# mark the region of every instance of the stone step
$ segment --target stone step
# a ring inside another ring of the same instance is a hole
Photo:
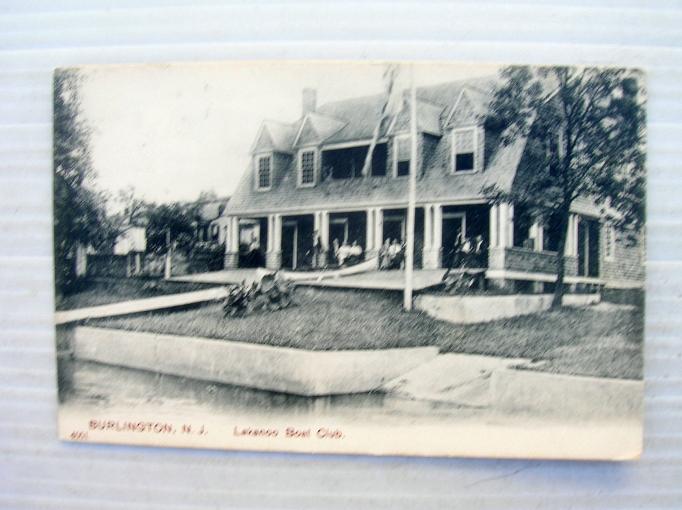
[[[489,356],[449,353],[439,355],[434,359],[391,381],[382,388],[394,395],[415,400],[426,400],[436,402],[445,402],[470,407],[485,408],[491,405],[492,399],[490,382],[493,371],[530,362],[526,358],[502,358]]]

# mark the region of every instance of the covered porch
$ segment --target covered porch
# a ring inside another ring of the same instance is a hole
[[[543,222],[531,219],[521,208],[508,203],[491,204],[481,202],[460,204],[425,203],[415,208],[415,268],[424,270],[474,268],[486,270],[486,278],[492,287],[518,289],[525,285],[538,287],[537,291],[546,290],[556,278],[557,229],[551,219]],[[226,269],[241,267],[262,267],[304,271],[336,268],[347,263],[349,258],[339,258],[339,250],[344,246],[356,255],[352,262],[376,259],[387,243],[396,242],[403,247],[406,239],[407,211],[406,207],[371,207],[363,209],[337,210],[318,210],[293,214],[271,214],[252,218],[231,217],[225,264]],[[565,273],[568,281],[599,284],[600,244],[600,225],[597,219],[573,213],[570,218],[565,253]]]
[[[260,217],[232,217],[229,222],[228,239],[226,246],[225,268],[230,269],[241,267],[255,267],[253,260],[260,259],[268,269],[308,270],[340,267],[345,261],[345,257],[339,257],[339,251],[345,247],[360,260],[374,260],[390,243],[397,244],[404,251],[407,234],[407,207],[370,207],[362,209],[309,211],[298,214],[270,214]],[[467,238],[473,246],[476,239],[484,250],[479,267],[486,267],[490,206],[486,204],[423,204],[415,207],[414,264],[415,269],[443,269],[452,266],[455,246]],[[257,253],[263,256],[244,257],[244,253]]]

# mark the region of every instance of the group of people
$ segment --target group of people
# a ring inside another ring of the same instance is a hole
[[[350,246],[345,239],[340,245],[338,239],[334,239],[332,244],[334,256],[339,266],[355,264],[362,260],[363,250],[355,239]]]
[[[478,235],[472,238],[461,234],[457,235],[454,243],[445,255],[444,260],[447,264],[448,273],[452,268],[470,268],[485,267],[487,254],[485,242],[482,235]],[[386,238],[378,253],[379,261],[379,268],[383,270],[394,269],[402,269],[404,262],[405,244],[396,238],[392,239]],[[345,239],[342,244],[335,238],[332,243],[330,254],[334,259],[329,262],[334,262],[339,266],[356,264],[362,260],[363,252],[362,246],[355,239],[350,245]],[[323,268],[323,255],[324,249],[319,235],[315,231],[312,254],[312,268]]]
[[[478,235],[473,238],[464,236],[460,233],[458,234],[452,247],[446,258],[448,262],[448,272],[453,268],[472,268],[485,267],[486,263],[486,246],[482,235]]]
[[[331,260],[326,260],[324,254],[325,250],[318,232],[314,232],[312,254],[312,268],[317,269],[325,267],[331,263],[339,266],[356,264],[362,260],[363,252],[362,246],[355,239],[350,245],[345,239],[341,244],[336,237],[333,241],[329,255]]]
[[[402,268],[404,260],[405,245],[396,238],[392,240],[387,238],[379,251],[379,268],[383,270],[394,269],[398,269]]]

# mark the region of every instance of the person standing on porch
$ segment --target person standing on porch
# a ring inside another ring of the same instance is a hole
[[[451,271],[453,267],[457,267],[461,264],[462,249],[463,241],[461,232],[456,235],[455,240],[453,244],[446,257],[447,263],[448,261],[447,269],[442,279],[445,280]]]
[[[391,242],[389,238],[386,238],[381,248],[379,253],[380,267],[381,270],[389,269],[391,261],[391,255],[390,257],[391,249]]]
[[[321,261],[321,257],[323,249],[321,238],[318,231],[316,230],[313,235],[313,251],[312,266],[314,270],[322,266]]]
[[[474,250],[473,250],[475,262],[475,266],[479,268],[485,267],[485,258],[486,248],[483,236],[479,234],[475,237],[474,244]]]
[[[333,247],[333,261],[338,265],[340,265],[338,261],[339,252],[340,246],[339,242],[337,238],[334,238],[332,245]]]

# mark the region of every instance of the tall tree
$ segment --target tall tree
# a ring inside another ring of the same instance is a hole
[[[91,131],[82,116],[79,89],[82,79],[76,70],[57,70],[54,75],[53,161],[54,167],[54,235],[55,279],[57,291],[62,293],[74,280],[74,254],[77,246],[97,246],[107,240],[109,232],[105,209],[105,196],[94,188],[95,173],[93,169],[89,143]]]
[[[494,185],[483,190],[491,197],[524,206],[537,218],[554,218],[557,238],[557,279],[552,306],[560,307],[564,289],[565,260],[564,253],[572,204],[581,196],[600,206],[604,219],[611,222],[622,232],[633,238],[642,230],[645,219],[645,96],[642,73],[633,70],[610,68],[539,67],[508,67],[501,72],[501,82],[494,94],[490,114],[486,120],[487,128],[498,133],[503,143],[508,144],[522,136],[526,139],[526,152],[523,165],[511,191],[503,192]]]
[[[120,225],[132,225],[141,226],[146,220],[147,210],[149,205],[141,198],[137,195],[134,187],[130,185],[118,191],[117,198],[118,205],[122,207],[122,211],[117,220]]]
[[[188,204],[177,202],[172,203],[158,205],[152,204],[148,206],[147,213],[148,224],[146,228],[147,248],[148,252],[166,253],[170,247],[182,249],[187,252],[192,248],[195,237],[195,224],[197,213],[197,204]],[[171,246],[167,245],[170,240]]]

